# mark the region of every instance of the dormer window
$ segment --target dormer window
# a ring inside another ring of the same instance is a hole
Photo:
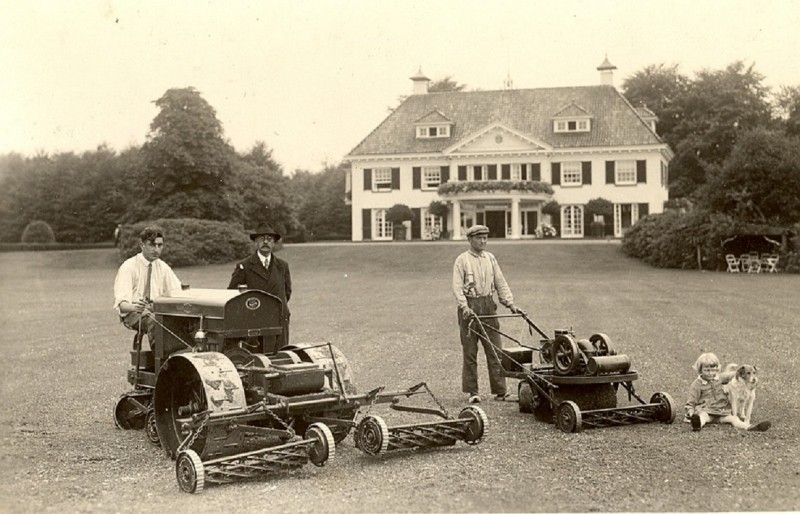
[[[421,126],[417,126],[417,139],[438,138],[446,138],[450,137],[450,129],[449,125],[425,125]]]
[[[562,119],[554,120],[554,132],[559,133],[589,132],[591,127],[590,119],[587,118],[583,119]]]

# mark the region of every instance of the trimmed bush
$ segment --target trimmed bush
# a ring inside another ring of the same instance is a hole
[[[37,220],[29,223],[23,231],[21,238],[21,243],[53,243],[56,241],[54,233],[49,224],[43,221]]]
[[[139,233],[147,226],[155,225],[163,228],[165,244],[161,258],[173,267],[179,267],[225,263],[241,259],[254,251],[253,243],[241,225],[216,221],[186,218],[184,219],[161,219],[122,226],[119,251],[122,260],[129,258],[140,251]]]

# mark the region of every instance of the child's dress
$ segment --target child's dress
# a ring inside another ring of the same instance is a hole
[[[705,412],[711,415],[720,416],[732,415],[731,407],[729,399],[723,388],[724,384],[719,377],[707,381],[699,375],[690,386],[688,398],[685,407],[687,419],[696,413]]]

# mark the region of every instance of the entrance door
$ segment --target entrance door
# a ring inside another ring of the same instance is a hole
[[[485,218],[486,225],[489,229],[491,238],[506,238],[506,228],[505,223],[506,219],[505,211],[486,211]]]

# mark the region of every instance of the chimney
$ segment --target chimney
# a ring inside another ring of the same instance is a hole
[[[600,73],[601,85],[606,85],[613,86],[613,70],[618,69],[614,65],[610,63],[606,55],[605,59],[597,69]]]
[[[428,89],[430,81],[430,79],[424,75],[420,66],[418,72],[413,76],[409,78],[413,81],[413,95],[423,95],[428,93]]]

